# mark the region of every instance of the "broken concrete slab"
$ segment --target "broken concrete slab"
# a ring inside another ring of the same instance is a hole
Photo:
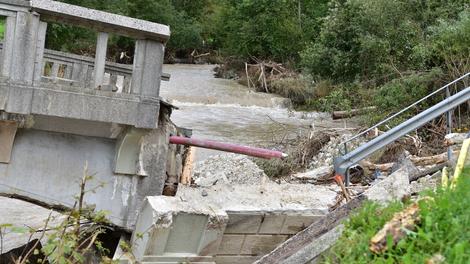
[[[11,231],[11,227],[28,228],[35,230],[42,230],[44,227],[49,215],[51,216],[47,227],[52,228],[59,226],[66,218],[66,216],[57,212],[53,211],[31,203],[16,199],[4,197],[0,197],[0,226],[9,226],[3,228],[2,233],[3,237],[2,241],[3,245],[2,251],[0,254],[5,253],[13,249],[24,246],[30,241],[41,237],[41,232],[31,234],[30,232],[20,233]],[[47,237],[48,231],[41,241],[42,245],[47,242]]]
[[[316,257],[319,254],[325,249],[329,248],[339,236],[339,232],[340,228],[336,227],[350,214],[350,212],[358,208],[362,205],[366,198],[365,196],[358,196],[346,204],[333,211],[324,217],[314,222],[305,229],[290,238],[285,242],[278,246],[273,251],[259,259],[256,263],[261,264],[288,263],[305,263]],[[318,240],[322,237],[322,240]]]
[[[172,263],[190,262],[193,263],[211,261],[213,255],[215,255],[219,247],[228,219],[227,213],[214,206],[190,201],[184,201],[177,197],[155,196],[153,197],[147,197],[144,205],[140,213],[136,228],[131,240],[133,253],[137,261],[164,261]],[[171,256],[171,260],[167,259]]]
[[[218,185],[202,188],[196,188],[180,186],[176,195],[180,199],[184,201],[191,201],[194,203],[207,204],[211,204],[230,212],[287,212],[291,211],[300,212],[302,211],[314,214],[323,215],[327,213],[330,206],[334,204],[338,189],[336,185],[326,186],[299,184],[280,184],[268,182],[263,185]],[[202,195],[203,190],[207,192],[207,196]]]
[[[410,193],[412,194],[416,194],[421,192],[425,190],[434,190],[440,185],[441,181],[441,175],[442,175],[441,171],[439,171],[431,175],[428,175],[410,183]]]
[[[399,200],[410,193],[410,189],[409,178],[411,170],[406,166],[397,170],[390,175],[384,179],[377,182],[364,192],[364,195],[370,200],[376,201],[383,204],[390,202],[394,200]]]

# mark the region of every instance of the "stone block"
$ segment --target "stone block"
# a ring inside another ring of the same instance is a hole
[[[247,235],[240,254],[246,255],[250,255],[261,256],[266,254],[270,252],[280,244],[285,241],[289,237],[286,235]]]
[[[245,235],[224,235],[223,237],[217,254],[218,254],[238,255],[240,253],[245,237]]]
[[[323,216],[319,216],[311,215],[313,216],[297,215],[287,215],[284,224],[280,232],[282,234],[295,234],[309,226],[310,224],[321,217],[325,217]]]
[[[229,221],[226,228],[225,233],[228,234],[238,234],[242,233],[251,234],[256,234],[260,227],[263,216],[261,214],[257,215],[249,214],[239,214],[229,213]]]
[[[285,221],[286,217],[286,215],[266,215],[262,218],[262,222],[258,233],[261,234],[278,234],[280,233]]]
[[[367,190],[363,194],[370,200],[376,201],[383,204],[387,203],[394,200],[398,200],[410,193],[409,174],[410,169],[406,167],[402,167],[394,172],[386,178],[380,181],[373,185]]]

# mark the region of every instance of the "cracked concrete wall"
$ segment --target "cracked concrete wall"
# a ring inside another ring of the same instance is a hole
[[[88,189],[101,185],[95,193],[89,192],[85,198],[85,203],[90,206],[94,206],[98,210],[105,210],[110,212],[109,219],[112,223],[132,231],[142,202],[148,195],[161,195],[166,177],[166,167],[168,146],[169,128],[172,124],[167,121],[169,113],[164,113],[160,119],[159,129],[150,130],[141,140],[141,151],[139,155],[139,165],[147,172],[147,176],[129,175],[118,174],[114,173],[116,148],[117,139],[60,133],[31,129],[19,129],[15,137],[9,164],[0,164],[0,193],[9,194],[15,194],[51,204],[69,207],[73,206],[76,196],[79,192],[79,182],[82,177],[85,163],[88,163],[88,173],[95,176],[87,183]],[[93,126],[88,128],[93,131]]]

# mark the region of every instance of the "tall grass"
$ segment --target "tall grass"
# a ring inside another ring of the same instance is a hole
[[[326,255],[323,263],[436,263],[436,259],[445,260],[441,263],[470,263],[470,170],[466,170],[455,189],[440,189],[435,192],[429,192],[425,194],[433,198],[424,200],[419,203],[421,221],[416,231],[410,231],[407,237],[399,242],[395,247],[391,247],[382,254],[374,254],[369,249],[369,241],[383,226],[387,222],[392,218],[394,213],[402,210],[406,205],[398,202],[385,207],[370,203],[365,206],[346,223],[346,227],[342,236]]]

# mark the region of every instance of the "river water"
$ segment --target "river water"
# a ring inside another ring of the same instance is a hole
[[[193,65],[177,64],[173,65],[164,65],[164,72],[172,74],[170,82],[162,82],[160,95],[180,109],[174,110],[171,118],[177,126],[193,129],[193,137],[254,146],[262,146],[273,145],[286,137],[291,137],[301,133],[309,133],[309,127],[313,122],[316,129],[327,127],[344,127],[343,121],[333,122],[327,113],[309,112],[311,113],[291,111],[287,108],[286,99],[275,95],[255,92],[233,80],[214,78],[213,71],[214,65]],[[219,154],[221,152],[197,149],[196,160],[202,160],[212,155]]]

